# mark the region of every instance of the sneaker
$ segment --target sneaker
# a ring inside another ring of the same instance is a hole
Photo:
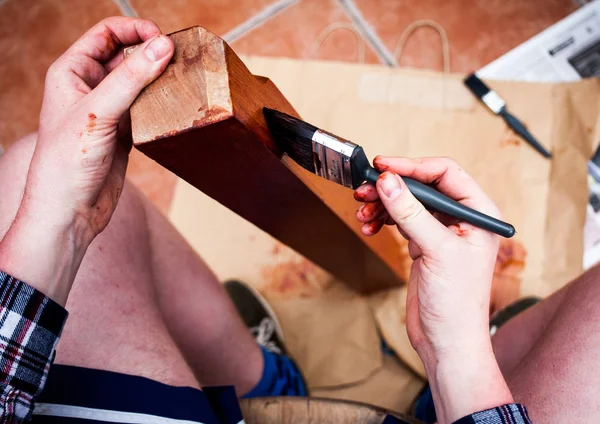
[[[235,280],[229,280],[224,283],[224,287],[246,325],[249,329],[258,344],[273,353],[287,355],[281,326],[273,310],[261,294],[254,288],[242,282]]]
[[[493,314],[491,317],[489,326],[490,330],[490,335],[493,336],[501,326],[517,315],[525,311],[525,310],[538,303],[542,299],[537,297],[526,297],[518,300]]]

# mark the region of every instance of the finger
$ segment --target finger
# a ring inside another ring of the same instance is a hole
[[[106,72],[109,73],[113,71],[119,64],[123,62],[124,58],[124,48],[119,48],[112,58],[105,62],[103,66]]]
[[[414,159],[377,156],[374,161],[375,167],[382,172],[388,170],[403,176],[413,178],[423,183],[435,186],[439,191],[460,202],[472,208],[492,216],[499,217],[498,209],[474,180],[454,160],[447,158],[422,158]]]
[[[396,225],[398,231],[402,237],[406,240],[410,241],[410,239],[407,234],[403,231],[401,227],[394,222],[394,225]]]
[[[364,204],[356,211],[356,218],[361,222],[366,223],[378,218],[384,213],[385,209],[383,205],[380,201],[369,203]]]
[[[72,87],[73,83],[70,79],[79,79],[85,83],[88,92],[97,86],[107,74],[106,69],[98,61],[86,56],[64,55],[55,62],[48,71],[49,75],[53,76],[50,86],[59,89],[55,90],[59,96],[64,92],[63,87]]]
[[[378,200],[379,196],[375,187],[373,184],[368,183],[362,185],[355,190],[354,195],[355,200],[362,202],[373,202]]]
[[[124,17],[112,17],[102,21],[89,30],[50,66],[46,78],[46,95],[51,98],[58,97],[64,100],[66,96],[70,103],[77,100],[94,88],[104,79],[108,72],[101,62],[111,59],[123,46],[141,43],[161,33],[155,22],[141,19]],[[118,59],[110,65],[115,65]]]
[[[410,239],[409,242],[408,247],[409,255],[413,261],[417,259],[422,256],[422,251],[418,245]]]
[[[142,43],[160,34],[161,32],[158,26],[152,21],[144,19],[125,17],[111,17],[101,21],[89,30],[81,37],[67,50],[67,54],[71,54],[87,56],[97,61],[102,62],[107,61],[113,57],[120,47]]]
[[[390,217],[388,212],[386,211],[385,211],[383,216],[385,216],[384,223],[385,221],[385,225],[392,225],[396,226],[397,225],[394,220]]]
[[[448,227],[455,225],[461,222],[459,219],[450,216],[444,213],[438,212],[432,212],[433,216],[440,222],[445,226]]]
[[[94,108],[93,113],[106,120],[118,120],[129,108],[142,89],[161,74],[167,65],[174,52],[173,42],[166,36],[160,35],[148,41],[129,56],[112,72],[108,75],[88,97],[90,102],[90,107]]]
[[[438,248],[443,242],[454,235],[428,212],[421,203],[417,201],[399,176],[390,172],[384,172],[377,181],[377,189],[380,196],[381,200],[389,214],[410,239],[418,244],[423,249],[429,251],[433,251]]]
[[[383,226],[383,219],[379,218],[375,220],[364,224],[361,229],[362,234],[366,236],[371,236],[376,234],[380,231]]]

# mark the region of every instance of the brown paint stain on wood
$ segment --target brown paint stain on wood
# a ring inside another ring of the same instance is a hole
[[[204,112],[201,114],[201,118],[193,120],[192,126],[197,128],[212,124],[227,118],[231,115],[229,110],[219,107],[215,106],[207,110],[205,107],[200,107],[197,112]]]
[[[262,107],[269,107],[297,116],[294,109],[271,81],[253,75],[225,42],[204,29],[195,27],[169,35],[175,44],[175,57],[163,74],[143,91],[131,107],[132,135],[135,146],[156,161],[211,197],[358,290],[368,292],[401,284],[398,274],[396,254],[398,246],[388,229],[384,229],[375,237],[363,237],[354,215],[356,205],[348,190],[308,173],[281,155],[265,121]]]

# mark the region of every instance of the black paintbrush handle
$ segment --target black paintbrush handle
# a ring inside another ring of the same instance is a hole
[[[461,204],[430,187],[411,178],[401,177],[411,192],[422,204],[430,209],[440,212],[471,224],[477,227],[487,230],[504,237],[509,238],[515,234],[515,229],[512,225],[477,211]],[[374,184],[381,173],[371,167],[365,170],[365,180]]]
[[[511,114],[504,108],[499,113],[504,119],[508,126],[526,141],[540,153],[547,158],[551,158],[551,153],[546,150],[533,136],[523,124],[515,117]]]

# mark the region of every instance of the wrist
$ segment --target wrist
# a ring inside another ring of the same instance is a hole
[[[438,419],[440,423],[450,423],[470,414],[505,404],[514,402],[511,394],[499,368],[492,350],[491,342],[477,346],[467,347],[438,356],[434,362],[429,361],[425,365],[437,410],[439,405]]]
[[[58,303],[64,306],[79,267],[87,249],[94,237],[87,224],[81,219],[55,213],[46,209],[36,208],[24,200],[16,216],[7,233],[0,243],[0,269],[25,282],[42,292]]]

